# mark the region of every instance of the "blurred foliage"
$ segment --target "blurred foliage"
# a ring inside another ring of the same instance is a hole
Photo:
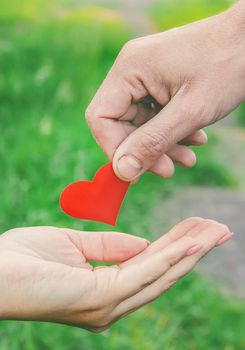
[[[98,167],[107,160],[93,140],[83,117],[86,106],[110,67],[124,42],[132,38],[119,13],[105,8],[77,6],[75,1],[1,0],[0,21],[0,125],[1,129],[0,148],[1,180],[0,223],[1,231],[15,226],[49,225],[66,226],[87,230],[101,230],[112,229],[105,225],[72,219],[64,215],[59,208],[59,195],[66,184],[78,179],[91,178]],[[0,349],[22,350],[47,349],[57,350],[98,349],[102,350],[147,349],[194,349],[241,349],[245,347],[244,335],[245,307],[241,304],[219,295],[210,284],[195,275],[191,274],[178,283],[172,292],[114,326],[102,335],[94,335],[81,330],[56,325],[18,322],[2,322],[0,326]],[[202,184],[228,186],[235,184],[232,175],[219,164],[214,148],[215,138],[204,149],[198,150],[199,162],[194,169],[177,169],[175,177],[167,181],[155,178],[152,174],[144,175],[137,185],[131,187],[119,218],[117,230],[134,233],[151,239],[155,236],[151,231],[159,232],[167,228],[168,223],[154,222],[153,212],[156,205],[164,206],[164,199],[180,187],[192,184]]]
[[[36,1],[28,0],[24,0],[20,1],[14,0],[1,0],[1,6],[0,17],[1,23],[8,23],[16,21],[19,22],[23,20],[33,20],[37,18],[41,19],[43,15],[45,18],[50,11],[54,9],[55,2],[53,1],[50,2],[46,0],[42,1],[43,0],[34,0]]]
[[[180,0],[157,0],[152,7],[152,11],[151,16],[158,29],[165,30],[175,27],[183,25],[209,16],[214,15],[229,7],[230,3],[231,5],[235,1],[231,0]]]
[[[239,124],[243,127],[245,127],[245,103],[243,103],[238,109],[237,113],[238,119]]]
[[[221,296],[213,289],[209,282],[200,280],[194,273],[178,283],[171,291],[158,300],[124,319],[102,334],[92,334],[79,329],[45,323],[3,322],[0,327],[0,346],[1,350],[101,350],[164,350],[241,350],[245,348],[244,326],[245,320],[245,312],[238,303],[232,302]]]

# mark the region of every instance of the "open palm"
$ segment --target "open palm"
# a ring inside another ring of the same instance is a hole
[[[36,320],[64,323],[98,331],[105,329],[112,323],[126,314],[153,300],[165,291],[182,276],[192,269],[199,259],[230,233],[227,227],[213,221],[193,218],[184,221],[176,226],[168,233],[149,246],[146,240],[125,234],[113,232],[83,232],[67,229],[62,229],[51,227],[41,227],[13,229],[0,236],[1,300],[1,309],[0,318],[5,319]],[[118,265],[94,267],[88,261],[111,262],[118,262]]]

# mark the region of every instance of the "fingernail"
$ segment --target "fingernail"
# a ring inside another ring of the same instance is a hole
[[[191,167],[195,165],[197,161],[197,159],[196,155],[194,151],[190,151],[186,158],[185,156],[183,160],[185,166]]]
[[[196,245],[192,247],[186,252],[186,256],[190,256],[198,252],[202,247],[203,246],[197,245]]]
[[[206,144],[208,140],[208,137],[206,133],[202,130],[201,131],[201,132],[199,136],[199,139],[197,140],[197,144]]]
[[[208,141],[208,135],[204,132],[203,131],[202,138],[202,142],[206,144]]]
[[[135,178],[139,173],[142,168],[141,164],[140,163],[136,158],[132,156],[126,155],[127,156],[123,156],[118,160],[117,164],[117,168],[118,172],[122,178],[129,180],[131,180]]]
[[[230,232],[228,233],[216,243],[216,246],[219,246],[231,239],[231,238],[234,234],[234,232]]]

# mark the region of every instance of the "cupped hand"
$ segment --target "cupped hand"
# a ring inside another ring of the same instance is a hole
[[[193,268],[200,259],[220,242],[225,240],[231,236],[227,227],[213,221],[196,218],[191,218],[177,225],[171,231],[149,246],[146,240],[125,234],[113,232],[82,232],[64,228],[40,227],[13,229],[0,236],[0,274],[1,286],[0,319],[9,319],[47,321],[67,324],[85,328],[94,331],[102,331],[118,319],[160,296],[179,279]],[[110,262],[117,262],[120,264],[109,266],[104,266],[93,268],[89,261]]]
[[[135,179],[145,171],[150,170],[161,177],[168,177],[173,175],[175,162],[184,166],[194,166],[196,159],[194,152],[188,148],[186,144],[203,145],[207,140],[206,134],[200,129],[217,121],[225,116],[241,103],[245,96],[245,31],[244,27],[245,13],[245,1],[239,1],[237,5],[225,12],[216,16],[175,29],[130,41],[123,47],[112,68],[87,109],[86,116],[89,125],[98,143],[113,162],[113,166],[117,176],[125,180],[131,181]]]

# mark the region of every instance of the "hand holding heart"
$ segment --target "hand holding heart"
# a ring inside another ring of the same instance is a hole
[[[192,269],[201,257],[230,235],[227,227],[213,221],[199,218],[193,218],[184,221],[176,226],[168,233],[150,245],[143,239],[125,234],[113,232],[102,232],[94,233],[47,227],[24,228],[11,230],[0,236],[1,297],[0,302],[0,319],[8,319],[48,321],[67,324],[85,328],[94,331],[101,331],[120,318],[156,298],[162,294],[184,275]],[[98,267],[93,268],[88,261],[117,262],[118,265]]]
[[[90,104],[86,112],[86,119],[96,140],[112,162],[117,176],[124,180],[132,181],[148,170],[162,177],[171,177],[174,173],[175,163],[183,166],[192,167],[196,162],[195,152],[187,147],[189,144],[202,145],[207,142],[207,137],[201,129],[216,122],[225,117],[245,99],[245,37],[244,33],[245,1],[236,1],[236,5],[230,9],[215,16],[177,28],[132,40],[125,44],[122,49]]]

